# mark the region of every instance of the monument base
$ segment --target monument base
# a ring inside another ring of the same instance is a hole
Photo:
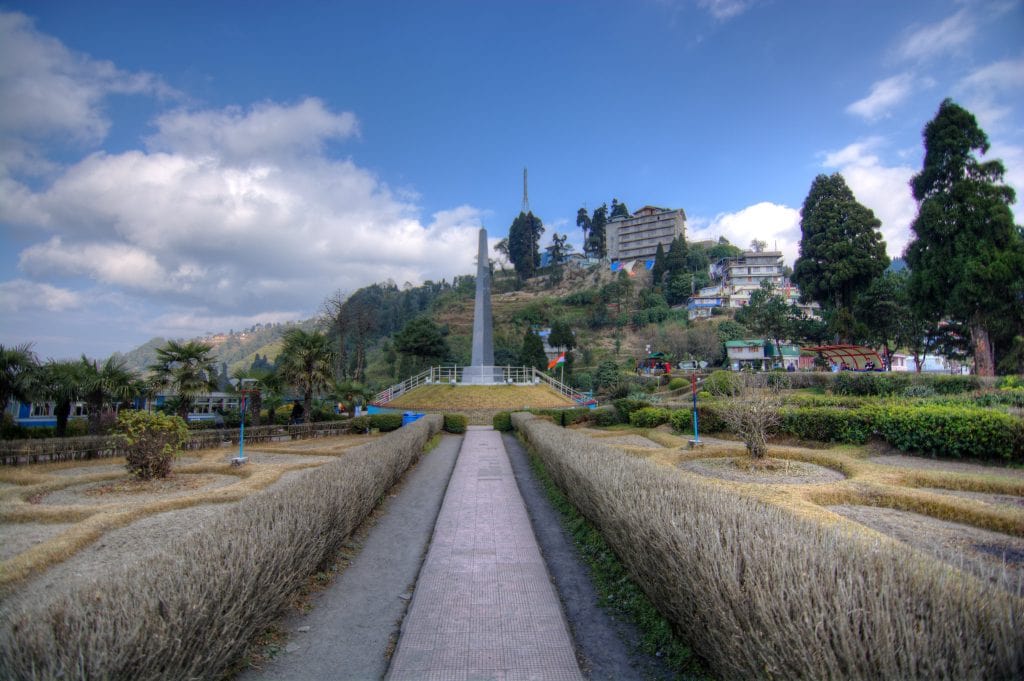
[[[463,368],[461,383],[465,385],[485,385],[504,384],[502,368],[493,366],[468,366]]]

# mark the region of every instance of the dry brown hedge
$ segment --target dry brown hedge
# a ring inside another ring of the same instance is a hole
[[[1024,677],[1024,606],[1019,598],[896,544],[821,525],[633,457],[543,419],[522,413],[513,415],[514,426],[534,448],[561,489],[604,536],[651,599],[721,679],[1015,679]]]
[[[441,417],[429,416],[382,438],[351,450],[342,459],[312,470],[274,490],[245,499],[204,526],[182,529],[180,540],[156,553],[144,555],[98,581],[71,583],[44,601],[24,603],[14,597],[0,607],[0,679],[218,679],[236,661],[256,633],[263,631],[307,577],[333,554],[419,454],[429,437],[441,429]]]

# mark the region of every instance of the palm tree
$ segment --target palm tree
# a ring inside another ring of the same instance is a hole
[[[40,369],[37,385],[37,393],[40,397],[55,401],[56,431],[56,436],[61,437],[65,436],[72,405],[81,399],[84,392],[83,386],[86,380],[83,363],[75,361],[57,361],[51,359],[44,365]]]
[[[122,402],[127,401],[136,394],[136,375],[128,369],[124,361],[115,361],[112,356],[100,368],[95,360],[91,362],[83,355],[81,359],[85,377],[83,398],[86,402],[89,422],[89,434],[94,435],[99,433],[102,411],[105,406],[115,407]]]
[[[31,349],[31,343],[25,343],[17,346],[7,347],[0,343],[0,416],[5,412],[11,399],[16,399],[23,402],[29,402],[31,398],[33,379],[39,364],[36,356]]]
[[[296,328],[288,331],[284,336],[284,346],[278,361],[278,371],[283,382],[294,387],[304,394],[304,422],[309,423],[313,396],[315,392],[330,385],[334,377],[334,366],[335,354],[327,335],[319,331],[307,332]]]
[[[257,390],[252,393],[248,406],[252,419],[252,425],[256,426],[260,425],[262,406],[265,401],[273,404],[268,413],[269,420],[272,424],[274,420],[274,411],[281,401],[271,399],[280,394],[282,387],[280,378],[275,370],[263,368],[238,369],[232,374],[232,378],[236,379],[239,390],[244,385],[243,381],[255,382],[250,384]]]
[[[214,360],[210,355],[212,346],[196,341],[181,343],[171,340],[163,347],[156,350],[158,362],[148,367],[162,386],[173,391],[178,396],[178,415],[186,420],[196,397],[216,390]]]

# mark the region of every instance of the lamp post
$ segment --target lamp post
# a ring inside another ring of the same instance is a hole
[[[241,395],[240,408],[240,425],[239,454],[234,462],[237,466],[246,463],[247,459],[244,453],[244,438],[245,416],[247,409],[248,396],[259,389],[252,387],[258,380],[250,378],[242,378],[240,384],[240,391]]]

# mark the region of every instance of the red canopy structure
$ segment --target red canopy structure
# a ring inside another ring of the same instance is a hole
[[[862,346],[839,344],[800,348],[805,351],[817,352],[827,359],[841,366],[845,364],[847,369],[856,370],[884,370],[885,366],[877,352],[873,349]]]

